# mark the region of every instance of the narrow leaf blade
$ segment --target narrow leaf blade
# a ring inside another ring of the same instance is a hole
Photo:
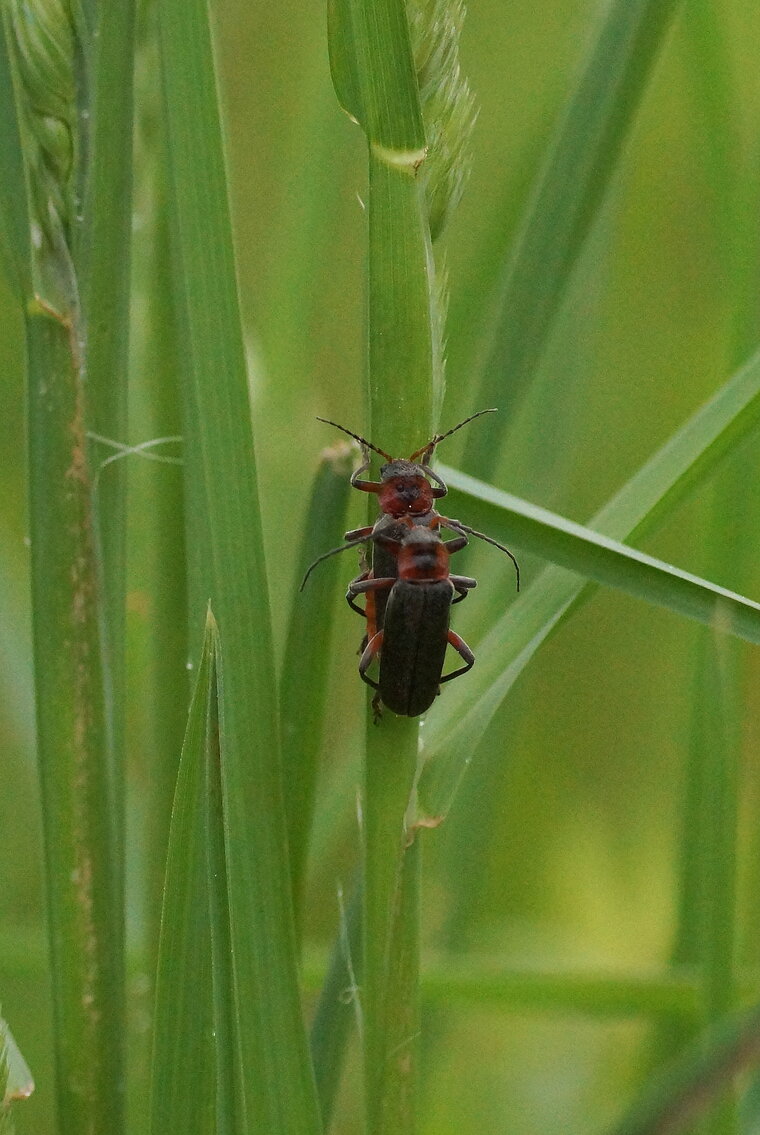
[[[211,1135],[215,1130],[215,1049],[213,1036],[211,946],[209,915],[208,843],[206,791],[206,768],[219,762],[217,666],[218,640],[214,623],[209,618],[181,754],[170,829],[157,973],[152,1076],[151,1132],[182,1131],[190,1135]]]
[[[593,590],[577,576],[553,566],[543,572],[496,623],[478,648],[477,665],[469,677],[468,708],[463,715],[461,705],[442,703],[432,711],[422,738],[428,759],[420,780],[419,796],[422,813],[437,818],[447,813],[472,753],[510,689],[538,649],[574,605],[587,599]],[[650,529],[692,489],[715,469],[721,459],[751,431],[760,419],[760,354],[755,355],[659,449],[591,521],[592,526],[617,539],[634,538]]]
[[[752,642],[760,642],[760,604],[625,545],[604,535],[449,468],[442,467],[441,473],[448,486],[458,491],[452,497],[452,504],[463,496],[468,520],[473,525],[581,575]]]

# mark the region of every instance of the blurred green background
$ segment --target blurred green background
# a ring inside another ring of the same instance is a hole
[[[425,838],[423,970],[448,962],[467,974],[526,968],[618,974],[660,972],[671,959],[677,923],[678,853],[698,650],[709,631],[616,593],[602,591],[548,643],[521,680],[482,745],[448,823]],[[518,495],[584,522],[755,348],[758,338],[759,8],[746,0],[691,0],[674,26],[528,399],[512,423],[497,482]],[[281,652],[310,477],[321,449],[336,439],[316,413],[363,429],[364,159],[363,136],[338,110],[329,75],[322,3],[254,5],[229,0],[214,5],[242,304],[248,337],[254,418],[277,649]],[[479,106],[470,183],[445,238],[451,292],[445,427],[477,408],[471,383],[480,327],[533,178],[601,12],[597,0],[477,0],[468,10],[461,57]],[[575,1134],[612,1123],[664,1049],[649,1020],[555,1011],[511,1011],[508,1002],[455,994],[443,984],[424,999],[421,1131],[426,1135],[479,1132]],[[24,363],[19,312],[0,281],[0,745],[3,751],[0,991],[4,1013],[36,1077],[37,1093],[15,1112],[20,1133],[52,1133],[50,1022],[31,677],[24,463]],[[177,520],[155,506],[180,485],[180,470],[130,457],[128,933],[130,948],[131,1130],[140,1131],[149,1033],[155,920],[150,907],[149,862],[163,836],[148,819],[155,723],[151,672],[159,618],[145,585],[164,526]],[[357,844],[355,802],[362,691],[355,675],[355,625],[337,596],[332,733],[326,740],[305,919],[307,972],[317,967],[337,931],[337,883],[349,886]],[[129,443],[178,431],[154,372],[156,300],[147,300],[145,278],[164,249],[156,136],[157,76],[151,12],[145,9],[138,69],[131,422]],[[760,590],[753,539],[758,517],[758,442],[752,439],[647,544],[646,551],[757,599]],[[736,726],[742,742],[739,892],[741,964],[758,963],[759,895],[756,657],[740,647]],[[510,568],[487,549],[476,557],[481,586],[458,624],[473,644],[511,592]],[[356,1056],[350,1062],[336,1131],[359,1130]],[[525,557],[522,564],[526,585],[542,565]],[[186,698],[186,675],[176,674],[178,706]],[[444,455],[454,465],[461,447],[457,438]]]

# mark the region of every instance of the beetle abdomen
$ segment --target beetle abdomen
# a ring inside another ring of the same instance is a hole
[[[385,612],[384,635],[380,659],[379,688],[382,702],[394,713],[411,717],[420,715],[432,704],[438,692],[446,652],[453,588],[449,578],[419,582],[398,580],[392,588]]]

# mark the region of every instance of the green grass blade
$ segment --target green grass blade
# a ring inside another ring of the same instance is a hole
[[[441,466],[441,474],[450,489],[456,490],[451,498],[456,512],[467,516],[469,525],[593,580],[755,643],[760,641],[760,604],[684,571],[567,519],[449,468]]]
[[[435,348],[440,339],[432,287],[434,271],[423,186],[370,155],[369,214],[369,371],[371,422],[370,436],[389,453],[411,453],[433,430],[433,419],[442,399],[441,360]]]
[[[5,9],[0,20],[0,167],[4,171],[0,183],[0,264],[13,288],[21,295],[29,295],[31,291],[30,263],[31,259],[29,218],[27,209],[24,170],[13,87],[11,62],[8,49]]]
[[[234,962],[236,1028],[242,1055],[242,1128],[246,1133],[314,1133],[320,1125],[299,1000],[282,788],[275,682],[245,360],[241,330],[208,12],[202,0],[162,0],[159,11],[165,107],[174,207],[173,225],[175,278],[184,343],[186,419],[186,467],[193,467],[187,513],[193,513],[194,535],[203,538],[203,561],[198,547],[193,554],[191,596],[209,595],[219,626],[225,678],[220,711],[231,942]]]
[[[674,1135],[687,1130],[713,1107],[730,1085],[733,1078],[742,1072],[755,1067],[760,1059],[760,1009],[754,1008],[750,1012],[723,1021],[693,1043],[673,1065],[658,1076],[646,1087],[620,1123],[610,1130],[609,1135]]]
[[[469,955],[461,956],[427,956],[421,976],[423,1001],[430,1006],[482,1006],[520,1014],[526,1011],[541,1013],[578,1013],[599,1019],[674,1016],[692,1028],[699,1021],[703,1008],[702,976],[696,967],[679,966],[660,971],[614,973],[603,970],[546,970],[528,965],[523,968]],[[324,989],[332,981],[336,999],[343,993],[342,1009],[346,1008],[353,979],[359,979],[359,971],[347,972],[345,945],[339,945],[330,956],[328,975],[324,975],[324,959],[306,956],[304,968],[304,981],[307,989],[317,989],[324,977]],[[741,988],[742,995],[750,997],[757,992],[756,976],[748,972]],[[345,935],[353,935],[357,923],[352,902],[347,911]],[[320,994],[319,1011],[338,1013],[324,1005]],[[331,1032],[324,1040],[326,1046],[332,1043]],[[356,1014],[349,1004],[348,1019]]]
[[[406,847],[405,818],[416,773],[418,722],[387,716],[377,729],[368,710],[363,813],[364,899],[363,989],[365,1104],[368,1135],[405,1135],[415,1129],[413,1096],[416,1072],[417,975],[414,966],[418,950],[418,851]],[[416,443],[412,439],[428,432],[432,425],[435,402],[440,398],[440,370],[434,349],[438,336],[432,289],[432,260],[423,185],[382,161],[370,150],[369,195],[369,400],[372,433],[389,452],[412,452]]]
[[[127,437],[127,359],[129,312],[131,227],[133,214],[132,187],[134,33],[135,0],[125,0],[116,5],[100,5],[88,0],[87,18],[79,21],[82,31],[82,51],[91,64],[84,68],[88,87],[79,97],[80,107],[87,112],[86,158],[87,164],[81,212],[77,214],[74,242],[83,324],[86,331],[87,431],[124,443]],[[118,890],[123,890],[124,798],[125,661],[126,567],[126,463],[114,461],[98,475],[95,513],[103,597],[104,677],[107,683],[113,738],[113,822],[117,835],[116,873]],[[91,476],[95,475],[94,460],[100,453],[89,453]]]
[[[440,227],[461,186],[462,158],[471,122],[471,103],[457,67],[457,10],[443,5],[411,10],[417,21],[414,47],[417,65],[424,74],[427,112],[436,122],[426,121],[427,134],[436,151],[436,165],[417,182],[403,171],[415,170],[425,152],[420,99],[403,5],[350,0],[329,6],[331,63],[338,98],[364,128],[369,142],[369,281],[368,322],[370,433],[382,447],[395,453],[411,453],[432,430],[443,396],[441,287],[435,279],[427,183],[432,193],[436,227]],[[363,814],[363,1010],[366,1126],[371,1135],[402,1135],[415,1129],[415,1078],[418,1023],[419,906],[419,848],[408,831],[407,818],[416,778],[418,723],[386,715],[378,729],[370,724],[367,736]],[[399,18],[389,42],[391,11]]]
[[[425,139],[405,8],[399,0],[383,0],[374,6],[363,0],[336,1],[328,7],[331,66],[339,100],[364,128],[369,144],[369,276],[368,321],[370,433],[390,452],[411,452],[430,431],[442,396],[441,333],[438,318],[427,204],[422,183],[410,175],[425,154]],[[364,825],[363,1011],[366,1125],[371,1135],[401,1135],[414,1129],[415,1044],[418,990],[418,852],[406,847],[405,819],[417,765],[417,722],[386,717],[379,730],[368,724],[363,813]]]
[[[180,749],[187,720],[187,701],[191,683],[177,678],[184,673],[188,658],[187,595],[183,468],[152,465],[130,480],[130,505],[143,521],[130,546],[130,583],[146,596],[146,660],[140,671],[142,679],[141,697],[146,719],[145,751],[148,760],[141,770],[149,785],[145,812],[146,848],[148,957],[153,959],[157,946],[169,821]],[[145,339],[136,343],[132,437],[177,437],[182,431],[179,391],[179,347],[171,281],[165,168],[157,176],[156,211],[143,231],[147,252],[144,287],[148,317],[140,320]],[[173,446],[165,452],[180,453],[182,448]],[[158,162],[166,155],[161,147]]]
[[[358,881],[351,895],[347,909],[343,909],[341,893],[341,927],[334,943],[327,972],[323,977],[310,1035],[312,1056],[324,1131],[329,1131],[349,1034],[352,1026],[360,1018],[360,1003],[362,972],[362,916],[363,898]]]
[[[590,595],[590,586],[564,570],[552,566],[530,585],[504,616],[499,619],[479,647],[477,664],[468,681],[468,710],[464,713],[455,702],[439,704],[431,714],[424,740],[428,760],[420,780],[419,797],[422,810],[430,816],[445,816],[475,744],[480,740],[506,694],[534,654],[567,613],[583,597]],[[590,525],[615,539],[633,539],[652,528],[662,516],[715,468],[722,457],[747,435],[760,418],[760,356],[756,355],[652,457],[594,518]]]
[[[363,975],[361,997],[364,1031],[365,1087],[368,1132],[372,1135],[401,1135],[415,1130],[416,1052],[419,1029],[419,840],[411,842],[407,819],[416,771],[418,722],[386,713],[380,727],[373,725],[369,709],[363,814],[364,846]]]
[[[329,656],[333,616],[333,600],[341,564],[335,558],[326,562],[309,580],[306,590],[295,596],[288,630],[280,687],[285,806],[288,824],[288,842],[295,910],[299,910],[313,813],[318,759],[325,730],[327,710],[325,699],[328,672],[323,660]],[[310,565],[325,549],[325,534],[339,532],[344,524],[350,489],[349,479],[355,450],[342,446],[325,452],[315,477],[306,514],[310,521],[305,528],[298,560],[299,582]]]
[[[372,148],[392,165],[413,170],[425,155],[425,137],[420,108],[419,93],[412,55],[404,0],[330,0],[328,7],[328,36],[331,70],[338,100],[344,108],[362,127]]]
[[[169,839],[156,983],[151,1100],[151,1132],[155,1135],[177,1130],[190,1135],[212,1135],[216,1130],[216,1095],[215,1056],[221,1038],[214,1036],[209,859],[212,825],[221,826],[221,816],[209,806],[207,787],[208,770],[219,765],[217,662],[219,646],[213,622],[209,618],[179,766]],[[231,1060],[225,1078],[227,1083],[234,1082]],[[224,888],[224,876],[215,884]]]
[[[4,9],[6,44],[10,48],[33,242],[22,278],[35,295],[25,297],[29,362],[30,506],[33,547],[32,586],[39,751],[53,972],[60,1125],[63,1131],[123,1127],[123,796],[114,727],[123,709],[124,531],[123,489],[107,490],[96,499],[87,439],[94,426],[111,430],[125,401],[126,329],[128,314],[128,247],[131,213],[131,2],[110,13],[65,6],[7,4]],[[107,508],[108,524],[98,526],[97,500]],[[96,391],[107,412],[98,419]],[[110,109],[102,105],[108,89],[112,98]]]
[[[524,218],[498,290],[495,316],[480,347],[481,370],[475,407],[497,405],[504,412],[484,420],[479,437],[470,437],[464,463],[488,480],[501,454],[504,435],[539,361],[574,268],[618,162],[663,41],[679,4],[679,0],[613,0],[584,64],[576,88],[557,127],[544,164],[529,199]]]
[[[86,475],[81,376],[72,362],[71,330],[43,310],[28,313],[29,397],[30,525],[32,544],[32,596],[39,763],[45,836],[49,931],[51,939],[58,1070],[58,1105],[61,1130],[73,1133],[89,1129],[119,1131],[122,1096],[121,958],[122,924],[114,866],[116,850],[113,826],[110,769],[106,757],[110,744],[101,667],[100,613],[90,483]]]

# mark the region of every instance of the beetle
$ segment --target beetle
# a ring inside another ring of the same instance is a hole
[[[359,664],[360,678],[377,691],[374,703],[377,712],[380,702],[397,715],[416,717],[426,711],[440,691],[441,684],[467,672],[474,665],[474,654],[462,638],[450,629],[450,610],[453,603],[462,599],[477,584],[475,579],[450,573],[449,557],[469,543],[465,534],[446,542],[440,537],[441,518],[434,518],[430,525],[416,525],[411,518],[405,517],[406,531],[399,542],[383,534],[375,534],[374,539],[390,545],[397,560],[397,572],[393,576],[355,580],[348,588],[349,603],[360,594],[376,597],[383,592],[388,592],[383,625],[370,634]],[[446,675],[442,674],[448,644],[458,652],[464,664]],[[379,674],[377,682],[368,676],[368,669],[379,655]]]
[[[432,704],[441,684],[468,671],[474,663],[474,655],[463,639],[449,628],[450,608],[478,584],[473,578],[450,574],[449,556],[468,544],[467,532],[483,536],[467,528],[454,539],[444,542],[440,529],[460,524],[435,514],[426,525],[417,523],[410,515],[397,519],[381,517],[374,528],[321,555],[308,569],[301,584],[302,590],[312,570],[323,560],[346,549],[372,542],[374,548],[383,547],[393,562],[393,571],[383,577],[367,571],[349,584],[346,595],[350,607],[367,618],[367,632],[358,669],[363,680],[377,691],[374,704],[377,711],[381,702],[400,716],[418,716]],[[465,664],[449,674],[441,676],[447,645],[453,645]],[[367,673],[374,659],[380,657],[379,681],[373,680]],[[365,596],[365,611],[355,603],[360,594]],[[482,537],[499,548],[498,542]]]

